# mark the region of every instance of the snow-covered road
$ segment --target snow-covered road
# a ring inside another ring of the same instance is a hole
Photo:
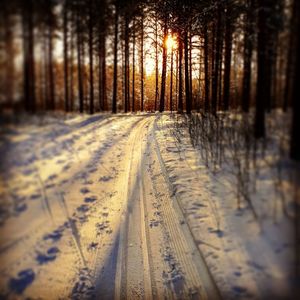
[[[98,116],[78,117],[63,121],[47,121],[43,124],[6,129],[2,136],[0,147],[1,161],[1,197],[0,232],[1,282],[0,296],[12,299],[20,298],[43,299],[113,299],[219,299],[219,294],[179,205],[174,197],[155,133],[156,124],[158,117],[154,115],[128,116]]]

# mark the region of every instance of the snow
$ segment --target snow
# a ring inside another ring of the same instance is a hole
[[[16,120],[2,123],[0,139],[1,174],[0,189],[0,297],[11,299],[20,298],[73,299],[102,298],[203,298],[216,299],[220,293],[225,299],[263,298],[272,291],[275,296],[285,296],[289,288],[289,272],[294,263],[293,254],[292,222],[278,207],[276,215],[276,224],[271,216],[270,202],[261,198],[274,197],[274,181],[259,156],[256,163],[262,165],[256,188],[255,208],[259,213],[259,221],[254,218],[247,205],[241,199],[241,209],[237,210],[235,177],[230,167],[224,168],[209,168],[199,149],[192,147],[187,129],[179,118],[178,122],[170,114],[131,114],[123,115],[97,114],[93,116],[52,114],[39,116],[23,116]],[[287,190],[291,189],[286,173],[287,168],[283,168],[284,181],[280,182]],[[288,196],[285,200],[287,207],[291,207],[291,200]]]
[[[236,180],[234,174],[236,170],[234,165],[216,166],[208,166],[206,159],[201,154],[201,149],[194,148],[191,144],[188,128],[182,118],[163,116],[157,123],[157,133],[162,157],[169,175],[172,189],[181,207],[194,238],[223,296],[229,299],[259,298],[266,299],[270,297],[283,298],[290,296],[292,276],[295,264],[294,253],[293,219],[287,217],[281,208],[281,199],[274,187],[277,176],[273,169],[267,167],[263,157],[257,157],[256,164],[260,166],[257,181],[256,192],[252,194],[254,205],[259,216],[256,220],[246,202],[241,200],[240,209],[237,209]],[[290,193],[292,182],[285,182],[289,186],[283,191],[285,198],[285,204],[290,207],[293,200],[293,193]],[[274,148],[272,153],[267,149],[266,157],[274,159]],[[276,215],[274,220],[274,206],[278,205]]]

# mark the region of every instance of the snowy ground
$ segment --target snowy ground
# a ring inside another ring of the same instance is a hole
[[[291,224],[283,218],[278,218],[277,225],[266,222],[263,232],[248,210],[236,211],[234,194],[217,181],[201,160],[198,152],[191,145],[187,134],[180,144],[174,134],[174,122],[171,116],[145,115],[107,115],[34,118],[27,118],[18,125],[6,125],[1,129],[0,150],[1,159],[0,204],[0,298],[19,299],[113,299],[216,299],[221,298],[256,299],[270,295],[270,289],[276,296],[287,295],[289,272],[291,268],[293,244]]]

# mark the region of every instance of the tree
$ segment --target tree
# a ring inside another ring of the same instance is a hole
[[[89,69],[90,73],[89,77],[90,81],[90,104],[89,109],[90,114],[93,114],[94,112],[94,72],[93,67],[94,69],[93,58],[93,44],[94,40],[93,38],[94,22],[94,18],[93,13],[94,9],[93,4],[93,0],[89,0],[89,66],[90,64]]]
[[[249,112],[250,103],[251,81],[252,74],[251,67],[253,49],[254,19],[253,15],[254,7],[254,0],[246,0],[245,14],[244,37],[244,52],[243,54],[244,58],[243,73],[242,96],[242,108],[244,112]]]
[[[167,49],[166,44],[167,34],[168,30],[167,23],[168,18],[166,12],[164,18],[163,37],[163,43],[162,62],[162,66],[161,85],[160,103],[159,110],[161,112],[163,112],[165,108],[165,96],[166,82],[166,78],[167,58]]]
[[[222,39],[222,15],[221,11],[222,9],[220,0],[217,0],[216,3],[216,25],[215,48],[213,52],[214,53],[215,53],[213,61],[212,85],[212,101],[211,110],[213,114],[216,114],[217,110],[217,102],[219,86],[219,72],[221,55]]]
[[[119,18],[119,4],[118,0],[116,0],[114,4],[115,8],[115,13],[114,32],[114,61],[113,66],[114,70],[113,79],[113,89],[112,108],[112,113],[116,113],[117,111],[117,83],[118,77],[117,79],[118,73],[118,30],[119,22],[118,24]]]
[[[223,108],[226,112],[229,108],[230,90],[230,84],[231,64],[232,42],[232,10],[230,5],[227,0],[225,3],[225,19],[226,17],[225,26],[225,59],[224,66],[225,64],[224,77],[224,81],[223,100]]]
[[[300,88],[298,83],[296,79],[298,79],[300,75],[300,40],[299,36],[300,30],[300,3],[296,0],[294,6],[295,12],[294,17],[296,18],[295,23],[296,23],[297,39],[296,49],[297,51],[296,61],[296,65],[293,83],[293,100],[292,105],[293,111],[292,128],[291,133],[290,154],[291,158],[297,161],[300,161],[300,142],[299,138],[300,126]]]
[[[70,8],[69,7],[69,0],[65,0],[63,10],[63,35],[64,55],[64,81],[65,101],[65,111],[68,112],[70,107],[69,102],[69,65],[68,50],[69,52],[68,45],[68,12]],[[71,60],[71,64],[73,63]]]
[[[24,78],[23,82],[24,88],[24,100],[25,110],[29,112],[36,112],[35,82],[35,67],[34,38],[33,9],[33,4],[32,0],[25,1],[27,2],[22,2],[23,6],[22,7],[22,18],[23,40],[23,57],[24,61],[23,66],[23,74]]]

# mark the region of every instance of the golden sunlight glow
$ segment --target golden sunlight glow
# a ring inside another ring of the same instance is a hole
[[[171,35],[168,35],[166,41],[166,46],[169,52],[170,51],[173,49],[176,49],[177,47],[177,42],[175,37]]]

